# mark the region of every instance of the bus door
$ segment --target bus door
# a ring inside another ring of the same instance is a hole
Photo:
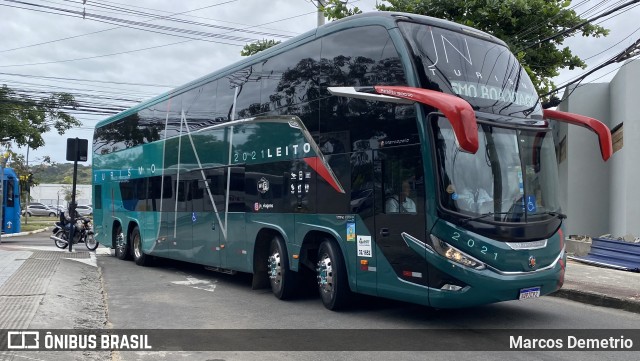
[[[367,231],[363,232],[358,224],[347,219],[347,242],[356,242],[356,260],[355,264],[357,291],[361,293],[377,295],[377,269],[375,243],[375,224],[374,219],[375,208],[374,195],[380,184],[375,182],[374,173],[373,151],[369,149],[361,149],[351,153],[352,179],[351,199],[350,204],[351,214],[357,215],[362,220]]]
[[[177,183],[176,192],[177,196],[174,217],[173,221],[175,222],[173,231],[174,236],[172,249],[178,252],[179,257],[186,260],[192,259],[193,221],[194,223],[190,190],[190,185],[191,181],[187,176],[183,175]]]
[[[374,177],[377,185],[375,193],[375,242],[378,248],[377,257],[377,273],[378,295],[394,298],[394,294],[402,294],[406,296],[407,292],[426,301],[428,296],[426,285],[428,280],[427,265],[424,255],[411,248],[408,243],[411,238],[424,242],[426,235],[425,201],[424,178],[419,145],[409,145],[374,150]],[[417,285],[417,287],[407,287],[407,283]]]
[[[193,223],[193,246],[196,262],[215,267],[224,267],[224,262],[222,256],[221,240],[220,235],[224,220],[225,202],[225,173],[224,168],[210,168],[203,171],[205,178],[202,180],[202,173],[198,172],[200,174],[195,185],[196,189],[193,196],[194,214],[195,220]]]

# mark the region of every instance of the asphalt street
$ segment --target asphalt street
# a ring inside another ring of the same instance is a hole
[[[251,277],[243,274],[229,275],[205,270],[201,267],[180,262],[163,261],[153,267],[141,267],[130,261],[121,261],[109,254],[109,250],[101,247],[96,257],[97,267],[73,261],[73,271],[80,284],[90,282],[94,291],[81,291],[78,287],[63,300],[46,296],[37,314],[62,326],[83,327],[84,317],[69,318],[69,305],[75,303],[74,313],[94,312],[86,319],[104,324],[104,328],[121,329],[312,329],[329,330],[358,329],[402,329],[407,331],[423,329],[451,329],[474,330],[491,329],[638,329],[640,325],[640,314],[579,303],[556,297],[507,302],[468,309],[437,310],[417,305],[368,297],[360,297],[352,308],[341,312],[327,311],[313,290],[291,301],[279,301],[267,290],[251,290]],[[604,351],[488,352],[451,351],[443,352],[369,352],[365,351],[285,352],[258,352],[238,351],[216,352],[164,351],[140,351],[112,352],[111,360],[263,360],[267,359],[296,360],[325,360],[329,359],[360,360],[422,360],[426,359],[505,360],[576,360],[608,360],[637,359],[637,353]],[[26,237],[3,239],[2,248],[16,250],[31,249],[52,250],[53,242],[48,239],[48,232]],[[38,360],[49,360],[32,353],[14,355],[13,360],[23,360],[22,355]],[[49,287],[63,287],[71,282],[51,281]],[[41,322],[34,322],[31,327],[46,326]],[[86,251],[82,245],[76,245],[77,251]],[[464,338],[460,338],[460,348],[464,349]]]

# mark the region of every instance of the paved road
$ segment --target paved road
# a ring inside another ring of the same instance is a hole
[[[288,302],[278,300],[267,290],[251,290],[250,279],[247,275],[228,275],[207,271],[200,267],[177,262],[166,261],[155,267],[140,267],[129,261],[121,261],[109,255],[98,255],[97,262],[102,274],[103,289],[106,300],[109,327],[116,329],[315,329],[478,329],[487,328],[520,329],[599,329],[640,328],[640,314],[580,304],[563,299],[551,297],[525,301],[516,301],[460,310],[436,310],[416,305],[365,297],[359,299],[357,305],[349,310],[337,313],[326,310],[313,292]],[[396,359],[407,360],[422,360],[426,358],[483,360],[496,359],[512,360],[529,359],[605,360],[636,359],[638,354],[606,351],[590,352],[380,352],[131,352],[114,352],[112,360],[233,360],[296,359],[323,360],[327,359],[380,360]],[[47,240],[48,234],[2,242],[4,246],[51,247],[53,241]]]
[[[251,290],[249,277],[245,275],[228,275],[207,271],[199,267],[176,262],[164,262],[159,266],[149,268],[137,266],[133,262],[121,261],[112,256],[98,257],[98,263],[103,273],[105,290],[108,298],[109,320],[114,328],[270,329],[274,328],[313,329],[422,329],[442,328],[478,329],[487,328],[525,329],[547,328],[566,329],[639,328],[640,314],[590,306],[550,296],[521,302],[517,301],[461,310],[436,310],[416,305],[367,297],[360,298],[356,306],[345,312],[332,312],[325,309],[316,295],[310,294],[291,301],[278,301],[269,290]],[[411,360],[423,360],[427,356],[451,360],[452,353],[394,352],[306,352],[304,357],[312,360],[339,359],[386,360],[392,358]],[[478,359],[574,359],[577,354],[569,352],[539,352],[535,354],[462,352],[457,358]],[[191,359],[209,360],[214,359],[263,359],[265,354],[256,352],[219,352],[215,353],[189,353]],[[636,359],[637,355],[629,353],[589,352],[579,355],[583,360]],[[122,360],[153,360],[156,354],[134,352],[121,354]],[[299,352],[273,352],[267,358],[300,359]]]

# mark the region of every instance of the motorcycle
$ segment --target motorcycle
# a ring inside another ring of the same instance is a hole
[[[85,243],[85,246],[91,251],[95,250],[98,246],[98,242],[94,239],[94,233],[91,219],[86,217],[81,217],[76,220],[73,240],[73,244],[81,243]],[[61,222],[56,222],[55,226],[50,237],[58,248],[65,249],[69,243],[68,238],[69,236],[70,224],[65,225]]]

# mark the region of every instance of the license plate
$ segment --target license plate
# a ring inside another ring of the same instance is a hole
[[[519,300],[523,300],[532,298],[536,298],[540,297],[540,287],[533,287],[529,288],[521,289],[519,293]]]

